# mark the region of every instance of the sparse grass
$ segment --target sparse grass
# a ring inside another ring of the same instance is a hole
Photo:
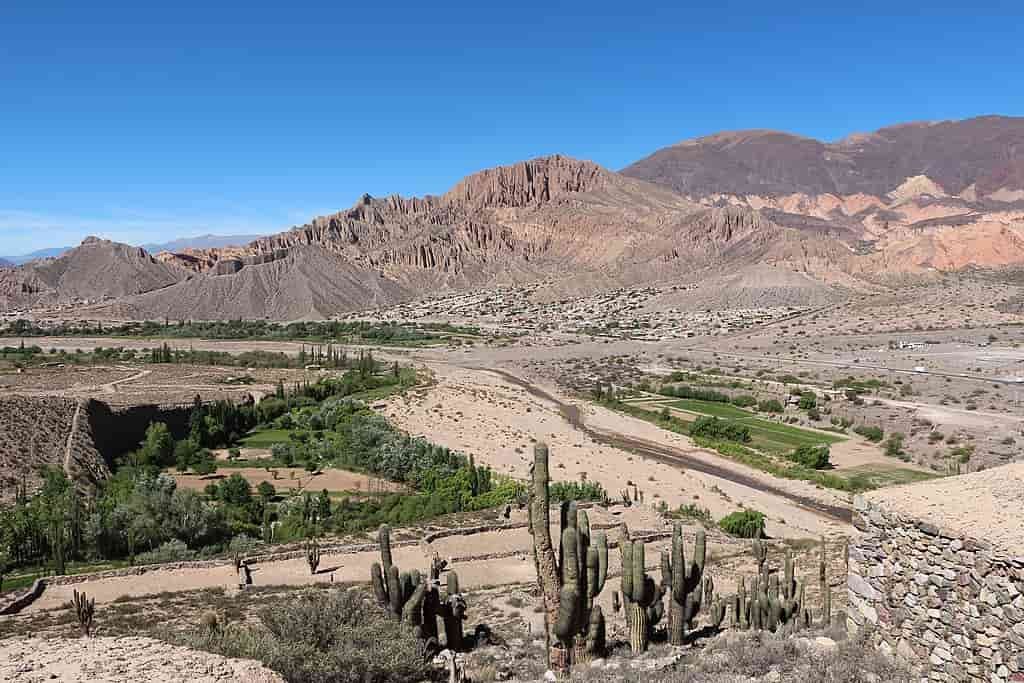
[[[883,487],[925,481],[936,478],[938,474],[913,469],[877,464],[867,464],[845,469],[837,474],[864,477],[877,487]]]

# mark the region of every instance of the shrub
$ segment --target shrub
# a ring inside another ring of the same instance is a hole
[[[876,426],[860,425],[854,428],[854,432],[875,443],[882,441],[885,432],[880,428]]]
[[[688,430],[691,436],[717,440],[721,439],[743,443],[748,443],[751,439],[749,427],[735,422],[720,419],[716,417],[703,416],[694,421]]]
[[[136,556],[136,563],[141,565],[150,564],[157,564],[187,561],[195,558],[195,554],[184,542],[176,539],[165,542],[155,549],[150,551],[141,553]]]
[[[763,412],[776,413],[780,413],[784,412],[784,407],[777,399],[766,399],[758,402],[757,407],[758,411]]]
[[[555,501],[604,501],[608,495],[602,485],[596,482],[584,482],[554,482],[550,484],[550,500]]]
[[[721,519],[718,526],[728,534],[742,538],[764,538],[764,531],[765,515],[758,511],[746,509],[734,512]]]
[[[219,629],[200,628],[186,633],[164,631],[159,634],[174,643],[234,658],[256,659],[280,674],[291,683],[394,683],[429,679],[429,673],[418,641],[407,626],[387,617],[374,600],[360,589],[341,591],[307,591],[294,599],[260,611],[260,624],[234,623]]]
[[[817,445],[803,444],[787,455],[787,458],[805,467],[813,469],[824,469],[830,467],[830,450],[828,445]]]
[[[709,510],[705,508],[702,508],[690,502],[689,504],[681,505],[677,510],[666,513],[666,516],[673,519],[685,519],[694,521],[704,525],[709,525],[713,523],[713,519]]]
[[[757,404],[757,400],[753,396],[747,395],[738,395],[740,396],[733,397],[731,401],[734,406],[745,408],[754,406]]]
[[[903,445],[904,435],[895,431],[894,433],[891,433],[885,444],[885,455],[892,457],[899,457],[903,455]]]
[[[812,392],[801,392],[799,400],[798,407],[803,410],[810,410],[815,408],[817,404],[817,400],[816,395]]]

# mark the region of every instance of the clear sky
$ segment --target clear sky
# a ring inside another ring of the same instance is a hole
[[[138,243],[211,232],[225,234],[277,231],[350,205],[361,195],[442,193],[461,176],[482,168],[555,152],[593,160],[615,170],[672,142],[729,128],[775,128],[829,140],[907,120],[962,118],[987,113],[1024,115],[1024,9],[1019,2],[713,2],[485,2],[245,2],[57,2],[0,0],[0,255],[76,243],[88,233]]]

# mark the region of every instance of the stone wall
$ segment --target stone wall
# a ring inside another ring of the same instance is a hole
[[[885,501],[855,498],[854,524],[864,534],[850,546],[848,584],[849,602],[848,627],[866,632],[880,648],[921,669],[922,680],[987,682],[1024,681],[1024,557],[980,538],[893,510]]]

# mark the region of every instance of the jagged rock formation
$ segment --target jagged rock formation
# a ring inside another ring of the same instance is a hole
[[[187,268],[197,273],[173,286],[121,300],[104,308],[114,316],[161,318],[321,318],[345,311],[380,306],[435,292],[555,278],[568,287],[636,283],[656,277],[677,277],[698,267],[757,260],[789,232],[748,207],[705,208],[658,186],[618,175],[592,163],[554,155],[467,176],[444,195],[415,198],[365,196],[351,208],[235,250],[198,254]]]
[[[150,255],[143,250],[92,239],[63,256],[0,272],[0,310],[59,302],[106,299],[102,304],[80,309],[83,315],[154,318],[319,318],[449,291],[543,280],[556,282],[548,296],[666,280],[704,280],[739,274],[749,286],[737,300],[771,303],[777,292],[790,305],[831,299],[834,288],[862,289],[892,275],[1024,264],[1024,118],[984,117],[960,122],[906,124],[828,144],[773,131],[739,131],[684,142],[655,153],[617,174],[590,162],[556,155],[485,170],[467,177],[441,196],[361,198],[353,207],[246,245]]]

